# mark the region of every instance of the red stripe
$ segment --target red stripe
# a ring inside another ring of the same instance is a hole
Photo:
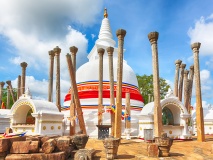
[[[98,98],[98,91],[94,91],[92,90],[90,91],[84,91],[78,92],[79,96],[79,99],[96,98]],[[130,99],[132,99],[144,102],[144,101],[140,93],[131,93],[130,95]],[[106,91],[108,90],[104,91],[103,92],[103,98],[110,98],[110,91]],[[68,93],[65,97],[64,101],[69,101],[71,96],[72,95]],[[125,97],[126,92],[122,92],[122,98],[126,98]],[[114,94],[116,98],[116,91],[114,91]]]

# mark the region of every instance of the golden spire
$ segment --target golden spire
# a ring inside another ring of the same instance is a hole
[[[104,18],[108,18],[107,9],[105,7],[104,12]]]

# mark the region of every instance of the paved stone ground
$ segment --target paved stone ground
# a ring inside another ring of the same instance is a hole
[[[122,139],[118,151],[118,155],[117,159],[122,160],[128,159],[143,160],[147,159],[154,160],[160,159],[161,160],[165,160],[169,159],[174,160],[213,160],[213,154],[211,153],[213,149],[212,147],[213,145],[213,135],[209,136],[204,137],[206,138],[205,142],[197,142],[196,137],[191,141],[174,141],[170,151],[171,156],[169,157],[165,157],[153,158],[147,157],[147,143],[146,143],[139,139],[134,139],[128,140]],[[104,150],[103,143],[101,140],[95,139],[90,138],[88,142],[87,143],[86,148],[93,148],[97,151],[95,155],[94,160],[105,160],[105,154]]]

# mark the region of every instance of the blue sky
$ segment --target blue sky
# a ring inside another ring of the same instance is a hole
[[[137,74],[141,75],[145,74],[149,75],[152,74],[152,66],[151,47],[147,37],[148,33],[155,31],[159,32],[158,48],[159,58],[160,77],[166,79],[173,89],[175,68],[174,61],[180,58],[186,65],[187,70],[193,63],[192,50],[190,44],[198,41],[201,42],[200,57],[200,64],[202,87],[202,96],[204,107],[209,104],[213,104],[213,15],[213,0],[207,0],[203,1],[199,0],[155,0],[151,1],[143,0],[118,0],[114,1],[100,0],[64,0],[60,1],[52,0],[40,0],[36,1],[22,0],[17,1],[11,0],[1,0],[0,3],[1,8],[0,13],[0,81],[12,80],[14,89],[17,85],[17,78],[21,73],[20,63],[24,61],[28,62],[27,73],[27,82],[26,86],[29,87],[34,98],[43,99],[47,99],[49,58],[48,51],[58,46],[62,49],[61,56],[61,85],[62,99],[67,92],[70,84],[65,55],[69,52],[69,47],[74,45],[78,47],[77,62],[78,67],[87,61],[86,57],[92,48],[98,36],[101,23],[103,16],[103,11],[105,7],[107,8],[112,31],[115,40],[117,43],[116,30],[120,28],[127,30],[124,47],[126,50],[124,58]],[[192,102],[195,103],[195,93]]]

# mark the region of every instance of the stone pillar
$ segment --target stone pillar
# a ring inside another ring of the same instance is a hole
[[[60,96],[60,56],[61,50],[57,45],[54,49],[54,51],[56,59],[56,105],[58,108],[61,113],[61,108],[60,99],[61,101]]]
[[[0,82],[0,105],[2,105],[2,101],[3,89],[5,83],[4,82]]]
[[[130,93],[126,93],[125,95],[126,97],[126,101],[125,112],[127,116],[125,119],[125,127],[126,139],[131,139],[130,135],[131,131],[131,119],[127,117],[130,117],[131,116],[130,103]]]
[[[179,73],[179,69],[182,62],[181,60],[176,60],[175,63],[176,67],[175,72],[174,88],[174,96],[178,97],[178,87]]]
[[[187,70],[185,70],[184,73],[184,105],[188,111],[189,103],[189,86],[190,80],[188,79],[188,75],[189,71]]]
[[[16,100],[15,99],[13,89],[11,83],[12,82],[8,80],[8,81],[5,82],[8,84],[10,94],[12,97],[13,102],[14,104]]]
[[[22,67],[22,71],[21,82],[21,95],[25,93],[25,87],[26,73],[26,68],[28,64],[25,62],[23,62],[19,65]]]
[[[191,65],[190,68],[189,76],[190,82],[189,89],[189,110],[190,109],[191,106],[191,102],[192,92],[193,85],[194,73],[194,65]],[[188,113],[190,113],[191,110],[188,111],[190,112]]]
[[[149,40],[151,44],[152,56],[153,75],[153,79],[154,97],[154,131],[154,135],[155,137],[159,137],[161,136],[162,128],[162,109],[160,103],[160,91],[159,76],[159,72],[158,55],[158,50],[157,46],[158,34],[159,36],[158,32],[150,32],[148,35]]]
[[[18,75],[17,82],[17,98],[18,100],[21,95],[21,77],[22,76]]]
[[[72,88],[71,91],[71,97],[70,112],[70,135],[74,135],[75,133],[75,125],[76,127],[75,120],[75,113],[76,115],[75,110],[76,106],[75,105],[74,96],[73,87],[70,88]],[[71,48],[70,46],[70,51],[72,55],[71,57],[72,59],[73,69],[75,81],[76,79],[76,56],[78,49],[77,47],[73,46]]]
[[[99,58],[99,85],[98,100],[98,125],[102,125],[102,115],[103,111],[102,113],[103,107],[103,57],[105,50],[103,48],[99,48],[98,50]]]
[[[79,124],[80,128],[83,132],[85,134],[86,134],[86,130],[84,120],[83,114],[79,98],[78,93],[77,85],[76,82],[74,74],[74,71],[72,63],[71,56],[68,54],[66,55],[68,66],[71,81],[71,85],[73,88],[74,98],[76,107],[77,115],[75,116],[77,116],[79,120]]]
[[[123,67],[123,52],[124,38],[126,34],[126,31],[122,29],[120,29],[116,31],[116,34],[118,38],[118,54],[117,71],[117,80],[116,97],[116,101],[115,118],[115,131],[114,136],[117,138],[121,138],[121,124],[122,106],[122,85]]]
[[[114,79],[113,64],[113,56],[114,48],[112,47],[108,47],[107,50],[108,54],[109,66],[109,72],[110,88],[110,105],[115,105],[114,90]],[[115,118],[115,114],[113,113],[111,113],[111,136],[114,136]]]
[[[181,68],[180,71],[180,78],[179,87],[179,91],[178,96],[180,101],[182,101],[183,85],[183,81],[184,77],[183,79],[184,75],[184,70],[186,66],[186,64],[181,64],[180,67]]]
[[[48,100],[49,102],[53,102],[53,97],[52,99],[53,91],[53,78],[54,64],[54,55],[55,55],[53,50],[51,50],[47,53],[49,53],[49,61],[50,59],[49,64],[49,79],[48,94]]]
[[[152,102],[151,101],[151,94],[148,94],[148,103]]]
[[[8,85],[7,87],[7,102],[6,109],[10,109],[10,90],[9,92],[10,89]]]
[[[203,109],[202,105],[201,88],[200,77],[199,60],[199,50],[201,43],[197,42],[192,44],[191,43],[191,47],[193,51],[194,57],[194,72],[195,76],[196,96],[196,115],[197,133],[197,140],[201,142],[203,142],[205,140],[204,125]]]

